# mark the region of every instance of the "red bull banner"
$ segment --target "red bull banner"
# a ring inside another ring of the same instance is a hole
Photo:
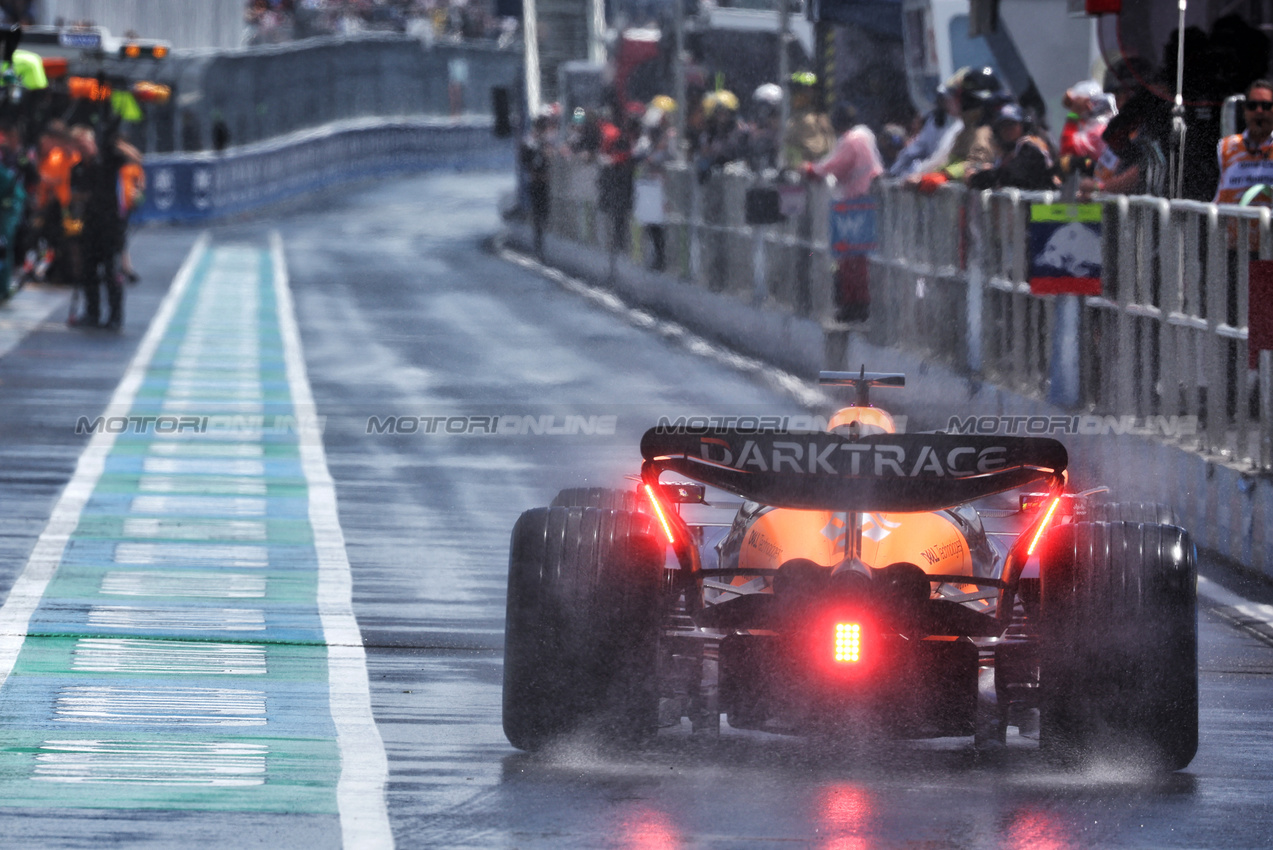
[[[1028,275],[1032,295],[1100,295],[1102,291],[1102,265],[1101,208],[1100,204],[1032,204],[1030,212],[1028,255],[1029,265]]]

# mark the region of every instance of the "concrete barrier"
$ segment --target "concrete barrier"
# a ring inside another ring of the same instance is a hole
[[[306,130],[261,143],[232,148],[220,153],[157,154],[146,158],[147,189],[144,204],[133,217],[136,222],[195,222],[241,213],[354,180],[429,169],[510,168],[514,156],[512,142],[493,138],[491,118],[450,119],[425,117],[408,119],[360,119],[334,123],[315,130]]]

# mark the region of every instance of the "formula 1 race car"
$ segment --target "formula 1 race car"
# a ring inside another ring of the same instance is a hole
[[[971,736],[978,748],[1003,747],[1010,724],[1066,764],[1097,756],[1180,770],[1192,760],[1198,744],[1195,546],[1166,505],[1109,502],[1099,492],[1068,493],[1065,446],[1049,438],[896,432],[891,415],[869,403],[870,388],[904,386],[903,375],[823,372],[822,384],[855,388],[856,402],[833,415],[826,431],[790,432],[683,426],[650,429],[643,437],[640,482],[633,490],[565,489],[546,507],[524,512],[511,533],[502,723],[512,745],[532,751],[562,736],[581,732],[630,743],[687,720],[698,733],[718,733],[723,713],[731,727],[775,732],[853,735],[872,729],[903,737]]]

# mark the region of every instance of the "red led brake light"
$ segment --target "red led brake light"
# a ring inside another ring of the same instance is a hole
[[[1051,501],[1043,518],[1039,524],[1031,541],[1027,549],[1027,557],[1032,556],[1043,534],[1049,526],[1053,516],[1061,501],[1061,497],[1056,497]]]
[[[649,483],[643,484],[644,489],[656,516],[667,538],[669,543],[675,545],[676,541],[671,524],[665,511],[654,489]]]
[[[856,663],[860,661],[862,656],[861,627],[859,623],[835,623],[834,661],[838,663]]]

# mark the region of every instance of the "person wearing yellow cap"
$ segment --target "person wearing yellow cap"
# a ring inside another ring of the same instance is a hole
[[[816,95],[817,77],[811,71],[793,73],[790,82],[791,113],[784,135],[784,158],[788,167],[799,169],[809,163],[817,162],[829,153],[837,139],[826,113],[820,109]]]
[[[699,139],[696,166],[700,180],[705,180],[712,169],[718,168],[745,156],[745,133],[737,118],[739,103],[737,96],[728,90],[717,90],[706,95],[703,103],[706,122]]]

